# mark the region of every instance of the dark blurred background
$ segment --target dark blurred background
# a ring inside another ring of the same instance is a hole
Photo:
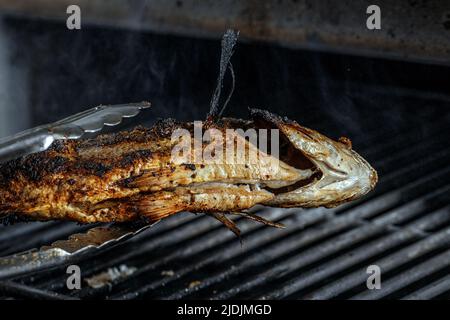
[[[423,117],[432,116],[441,109],[448,109],[450,100],[449,66],[444,54],[449,45],[436,40],[449,35],[444,8],[417,1],[404,2],[404,6],[391,4],[382,6],[382,30],[366,30],[365,1],[357,1],[352,5],[345,1],[337,8],[326,1],[309,2],[262,1],[259,6],[249,1],[242,2],[239,15],[233,17],[234,7],[212,5],[208,17],[207,4],[192,7],[191,1],[131,1],[127,4],[101,1],[81,2],[82,30],[67,30],[65,23],[65,1],[0,2],[0,7],[7,13],[2,20],[0,38],[0,97],[0,137],[33,126],[54,121],[78,111],[101,104],[113,104],[149,100],[154,106],[138,119],[126,122],[128,126],[138,122],[148,124],[158,117],[173,117],[184,120],[202,119],[206,115],[218,72],[220,52],[220,35],[228,26],[241,30],[241,37],[232,60],[236,75],[236,88],[225,115],[245,118],[247,106],[265,108],[293,118],[308,126],[313,119],[322,118],[330,135],[344,134],[350,136],[360,135],[376,121],[394,127],[417,118],[417,112]],[[212,19],[221,12],[230,15],[220,30],[221,21]],[[165,17],[157,28],[150,18],[157,14]],[[428,25],[425,21],[440,14],[440,20]],[[182,30],[187,17],[191,17],[189,28]],[[433,32],[438,25],[443,34]],[[358,26],[350,32],[346,26]],[[297,19],[289,22],[298,10]],[[226,78],[225,87],[229,86],[231,80]],[[307,9],[310,15],[299,14]],[[401,13],[394,20],[393,12]],[[314,126],[320,125],[321,121],[314,121]],[[274,42],[275,32],[280,33]],[[410,19],[415,25],[406,24]],[[407,36],[415,32],[417,37]]]

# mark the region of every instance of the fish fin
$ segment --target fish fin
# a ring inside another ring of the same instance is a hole
[[[135,203],[138,211],[139,215],[144,216],[146,220],[153,221],[157,221],[184,210],[184,207],[174,199],[171,198],[170,194],[164,193],[157,197],[154,197],[141,199]]]
[[[122,181],[122,183],[125,187],[132,188],[142,188],[161,185],[165,180],[169,180],[173,172],[174,168],[168,166],[161,168],[157,168],[149,170],[138,176],[128,178]]]
[[[261,217],[257,215],[246,212],[233,212],[230,214],[238,215],[251,220],[261,223],[265,225],[277,228],[285,228],[285,226],[283,224],[271,221]]]
[[[226,218],[225,214],[217,212],[211,212],[206,214],[209,215],[213,217],[222,223],[232,232],[240,239],[240,240],[242,244],[241,234],[240,230],[235,223],[227,217]]]

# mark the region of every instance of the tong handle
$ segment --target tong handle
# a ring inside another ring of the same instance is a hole
[[[44,127],[39,127],[22,132],[7,139],[0,141],[0,159],[5,162],[19,157],[25,155],[45,150],[53,143],[55,139],[53,135],[49,134],[48,130]]]
[[[71,257],[70,253],[58,248],[53,248],[48,250],[30,251],[20,254],[18,254],[0,259],[0,280],[16,277],[39,271],[40,270],[48,269],[59,265],[69,260]]]
[[[153,226],[160,221],[159,220],[150,224],[141,224],[137,223],[131,224],[112,224],[94,227],[83,233],[72,234],[67,240],[59,240],[48,246],[41,247],[39,250],[31,250],[4,257],[0,257],[0,281],[22,276],[68,263],[95,253],[102,249],[115,246]]]
[[[150,107],[150,102],[143,102],[139,103],[135,103],[105,106],[99,106],[84,111],[53,123],[33,128],[0,140],[0,162],[4,162],[15,159],[22,156],[37,152],[46,150],[55,140],[64,139],[78,139],[88,132],[92,133],[100,131],[105,126],[114,126],[120,123],[122,119],[136,116],[141,110]]]

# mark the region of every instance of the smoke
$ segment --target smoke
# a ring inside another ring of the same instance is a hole
[[[29,96],[28,80],[29,75],[26,69],[19,59],[13,59],[14,55],[11,49],[14,47],[14,41],[8,36],[4,26],[3,19],[0,22],[0,108],[0,137],[8,136],[25,129],[29,126],[28,101]]]
[[[136,124],[150,125],[158,118],[172,117],[181,120],[204,120],[209,110],[210,100],[216,84],[218,63],[220,59],[220,39],[198,39],[146,32],[141,29],[142,16],[134,16],[136,30],[123,30],[111,27],[85,26],[79,31],[70,31],[59,23],[40,20],[8,19],[0,32],[0,108],[1,134],[57,120],[74,113],[101,104],[114,104],[149,100],[153,106],[137,118],[125,122],[126,127]],[[270,44],[250,43],[238,42],[233,58],[236,83],[234,94],[223,116],[246,117],[248,107],[258,107],[289,117],[335,138],[345,135],[353,140],[364,135],[369,130],[377,130],[377,126],[393,128],[410,120],[408,108],[420,108],[431,92],[438,91],[441,96],[448,95],[448,68],[359,57],[282,48]],[[228,92],[230,84],[226,76],[224,92]],[[145,6],[134,12],[142,12],[149,9]],[[11,61],[12,56],[19,56],[21,60]],[[425,90],[429,94],[420,96]]]

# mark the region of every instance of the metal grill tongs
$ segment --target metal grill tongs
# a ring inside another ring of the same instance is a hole
[[[153,225],[131,224],[112,224],[94,227],[83,233],[73,234],[65,240],[56,241],[50,245],[5,257],[0,257],[0,281],[50,268],[79,259],[93,253],[98,250],[113,246],[126,239],[132,237]],[[100,106],[90,109],[53,123],[33,128],[0,140],[0,161],[2,162],[14,159],[29,154],[46,150],[55,140],[72,139],[79,139],[87,133],[99,132],[106,126],[114,126],[120,124],[122,119],[136,116],[143,109],[150,107],[150,102],[104,106]]]

